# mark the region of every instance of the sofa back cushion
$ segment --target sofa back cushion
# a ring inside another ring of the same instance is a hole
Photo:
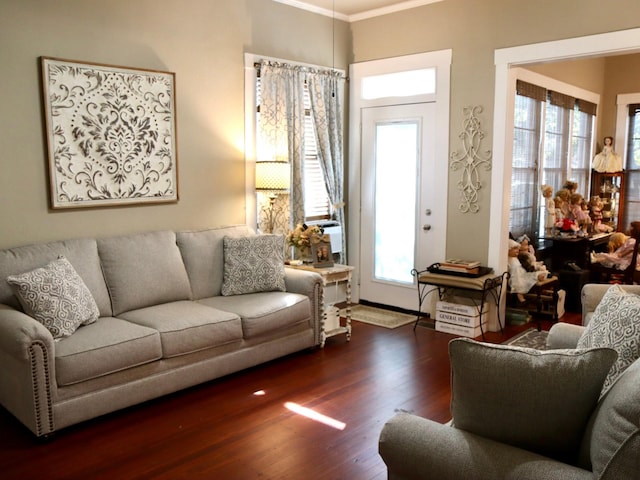
[[[593,470],[595,479],[608,480],[640,478],[640,360],[637,360],[620,375],[599,403],[590,420],[582,443],[580,463],[581,467]]]
[[[244,225],[240,225],[195,231],[184,231],[176,233],[177,243],[183,258],[190,282],[193,300],[197,300],[221,295],[224,271],[224,248],[223,244],[225,236],[237,238],[249,235],[253,233],[250,228]]]
[[[186,300],[190,298],[190,289],[188,276],[177,245],[175,232],[163,231],[98,239],[98,249],[106,282],[111,298],[113,314],[117,315],[126,311],[178,300]]]
[[[110,299],[101,268],[96,239],[73,239],[63,241],[23,246],[0,251],[0,303],[5,304],[17,309],[21,309],[21,305],[6,280],[9,275],[15,275],[25,273],[44,266],[62,256],[68,260],[84,282],[96,302],[101,316],[111,316],[112,312]]]

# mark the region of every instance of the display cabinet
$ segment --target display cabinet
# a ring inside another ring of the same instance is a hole
[[[602,222],[612,227],[615,232],[623,228],[623,224],[625,184],[624,172],[608,173],[592,171],[591,190],[590,196],[592,198],[596,196],[601,198],[603,204],[602,213]]]

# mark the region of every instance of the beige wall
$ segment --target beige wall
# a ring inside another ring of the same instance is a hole
[[[267,0],[107,0],[101,2],[82,0],[0,0],[0,146],[0,248],[53,239],[87,236],[100,236],[156,229],[196,228],[245,222],[244,133],[244,53],[248,52],[322,65],[332,65],[332,18],[317,15]],[[46,144],[43,131],[38,59],[40,55],[100,63],[176,72],[179,182],[180,200],[177,204],[55,211],[48,209]],[[346,69],[351,48],[349,26],[343,22],[336,22],[336,66]]]
[[[494,69],[494,50],[503,48],[640,27],[640,3],[636,0],[610,0],[604,9],[602,0],[537,0],[528,2],[508,0],[447,0],[411,10],[353,23],[354,61],[358,62],[419,52],[452,49],[450,142],[449,151],[456,151],[460,146],[458,136],[461,132],[464,106],[479,105],[485,109],[480,118],[482,129],[487,133],[482,145],[490,149],[493,141]],[[482,171],[483,188],[480,195],[480,212],[476,214],[463,214],[457,210],[458,198],[456,171],[449,175],[447,255],[486,260],[489,238],[490,199],[491,179],[490,172]],[[473,232],[473,241],[469,241],[469,232]]]
[[[266,0],[107,0],[100,2],[81,0],[0,0],[0,61],[2,66],[0,96],[0,247],[61,238],[115,234],[163,228],[193,228],[245,222],[243,52],[248,52],[331,66],[331,19]],[[38,59],[41,55],[176,72],[180,202],[174,205],[49,211],[48,205],[46,157],[39,83]],[[347,63],[451,48],[453,52],[451,95],[450,151],[457,151],[465,106],[480,105],[485,109],[480,119],[486,135],[483,145],[491,149],[493,132],[494,49],[638,27],[640,23],[640,3],[636,0],[610,0],[603,9],[601,0],[537,0],[533,2],[506,0],[447,0],[439,3],[347,25],[337,21],[335,65],[346,69]],[[459,213],[455,173],[449,176],[448,255],[487,258],[490,186],[490,172],[483,172],[479,215]]]

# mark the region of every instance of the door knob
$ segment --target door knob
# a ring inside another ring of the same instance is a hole
[[[431,225],[427,224],[423,225],[423,230],[425,231],[429,231],[431,229]]]

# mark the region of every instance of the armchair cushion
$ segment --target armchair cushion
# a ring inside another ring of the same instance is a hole
[[[597,404],[603,382],[617,356],[614,350],[604,348],[585,350],[564,350],[544,351],[500,345],[494,345],[461,338],[450,341],[450,352],[452,375],[452,398],[451,405],[453,420],[456,427],[491,439],[570,463],[576,462],[581,441],[590,416]]]
[[[606,392],[620,374],[640,356],[640,296],[625,291],[618,285],[613,285],[607,291],[598,305],[590,321],[578,342],[577,348],[606,347],[615,349],[618,353],[618,358],[612,367],[604,383],[602,392]]]

